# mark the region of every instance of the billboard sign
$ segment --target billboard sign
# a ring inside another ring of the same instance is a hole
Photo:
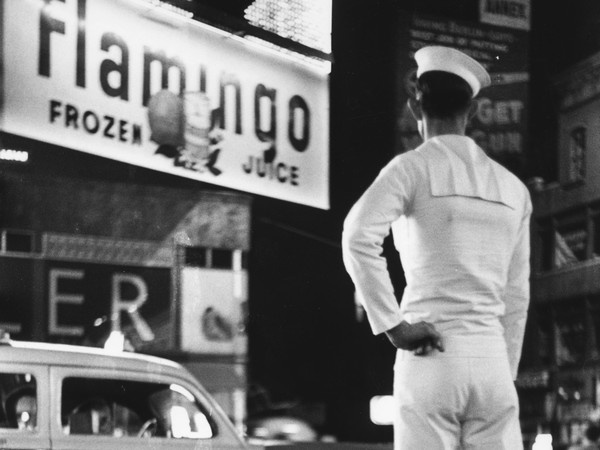
[[[325,209],[329,207],[329,109],[328,74],[231,35],[167,12],[149,2],[138,0],[1,0],[2,68],[0,128],[5,132],[208,183]]]
[[[492,86],[482,90],[478,97],[479,107],[476,115],[471,122],[467,132],[489,155],[518,174],[524,170],[527,145],[528,85],[529,80],[528,63],[528,32],[522,27],[494,24],[483,14],[478,22],[453,19],[414,13],[400,17],[397,56],[399,76],[396,131],[398,144],[402,151],[413,149],[421,143],[416,122],[406,104],[408,97],[414,94],[416,78],[416,65],[413,54],[420,48],[430,45],[438,45],[456,48],[470,55],[484,65],[492,77]],[[491,12],[491,2],[484,2]],[[502,10],[498,5],[495,12]],[[524,0],[516,3],[529,3]]]

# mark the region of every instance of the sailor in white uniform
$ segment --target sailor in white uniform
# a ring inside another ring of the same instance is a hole
[[[342,240],[344,261],[375,334],[384,333],[398,349],[394,371],[394,394],[397,404],[394,431],[395,450],[523,449],[515,384],[529,302],[529,224],[532,208],[528,190],[518,178],[490,158],[465,132],[468,121],[478,108],[474,96],[491,82],[484,67],[461,51],[433,45],[417,51],[417,95],[409,102],[424,141],[419,147],[395,157],[382,171],[353,207],[345,220]],[[391,229],[407,282],[400,304],[396,300],[381,245]]]

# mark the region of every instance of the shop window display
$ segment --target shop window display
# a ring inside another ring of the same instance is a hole
[[[559,268],[563,266],[579,262],[588,259],[588,243],[589,235],[587,222],[582,214],[578,214],[557,221],[555,235],[554,258],[554,267]]]
[[[538,223],[538,233],[541,245],[540,270],[545,271],[557,269],[596,258],[600,256],[600,210],[596,207],[578,210],[562,216],[543,218]]]
[[[595,360],[599,359],[600,339],[600,295],[595,295],[589,297],[589,324],[590,322],[589,337],[590,340],[593,344],[593,348],[589,350],[591,358]]]
[[[582,300],[578,299],[567,304],[560,304],[555,306],[556,328],[555,345],[556,361],[559,366],[564,365],[575,365],[583,363],[587,354],[587,339],[586,322],[584,304]]]
[[[600,210],[596,209],[593,214],[592,225],[593,246],[592,244],[593,251],[592,258],[600,258]]]

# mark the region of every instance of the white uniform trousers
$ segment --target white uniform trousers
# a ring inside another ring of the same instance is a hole
[[[396,412],[394,422],[394,450],[522,450],[523,446],[519,420],[519,410],[518,397],[510,371],[504,339],[500,337],[460,336],[449,336],[444,338],[445,352],[434,351],[426,356],[415,356],[412,352],[399,350],[394,369],[394,395],[396,403]]]

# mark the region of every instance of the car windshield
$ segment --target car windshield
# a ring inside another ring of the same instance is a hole
[[[209,439],[216,435],[216,428],[208,413],[188,390],[176,384],[169,384],[123,380],[72,377],[64,379],[62,402],[62,425],[65,433],[71,435],[103,435],[116,437],[131,436],[152,438],[157,437],[170,438]]]

